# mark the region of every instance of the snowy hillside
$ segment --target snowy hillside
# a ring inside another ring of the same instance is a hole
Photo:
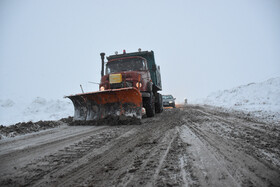
[[[29,101],[19,100],[4,99],[0,99],[0,125],[10,125],[14,124],[18,122],[26,122],[31,121],[35,122],[41,120],[57,120],[69,116],[73,116],[74,111],[72,103],[69,99],[53,100],[49,100],[42,98],[38,97],[33,100]]]
[[[280,120],[280,77],[276,78],[273,78],[261,83],[252,83],[245,85],[240,86],[229,90],[219,91],[211,94],[205,99],[200,102],[210,105],[218,106],[230,109],[240,110],[249,112],[257,115],[261,115],[265,114],[270,115],[277,120]]]

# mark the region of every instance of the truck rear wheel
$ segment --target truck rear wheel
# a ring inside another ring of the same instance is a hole
[[[146,110],[146,113],[147,117],[153,117],[155,114],[155,101],[153,93],[151,91],[150,97],[144,98],[144,103],[143,103]]]

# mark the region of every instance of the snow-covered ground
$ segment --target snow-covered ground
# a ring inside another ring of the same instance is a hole
[[[276,78],[273,78],[261,83],[252,83],[234,88],[229,90],[225,90],[212,93],[207,98],[198,100],[194,103],[199,104],[204,104],[222,107],[228,110],[240,110],[246,112],[255,116],[268,118],[275,121],[276,120],[280,121],[280,77]],[[35,122],[41,120],[57,120],[69,116],[73,116],[74,112],[74,108],[71,101],[68,99],[59,99],[55,100],[38,97],[32,100],[20,99],[6,99],[0,98],[0,125],[5,125],[5,126],[14,124],[18,122],[26,122],[31,121]]]
[[[68,99],[64,99],[50,100],[38,97],[32,100],[17,99],[11,100],[13,99],[0,99],[0,124],[5,126],[14,124],[18,122],[25,122],[32,121],[34,122],[42,120],[57,120],[69,116],[73,116],[74,112],[74,108],[72,102]]]
[[[252,83],[233,88],[228,90],[218,91],[211,94],[206,98],[196,101],[196,103],[200,103],[204,104],[217,106],[222,107],[227,109],[240,110],[259,117],[267,117],[273,120],[280,120],[280,77],[272,78],[266,81],[259,83]]]

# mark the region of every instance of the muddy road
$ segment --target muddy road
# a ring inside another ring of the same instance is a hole
[[[65,122],[60,126],[42,131],[0,140],[0,186],[280,186],[280,123],[268,124],[238,113],[224,113],[213,107],[199,106],[189,106],[183,108],[167,109],[162,113],[153,118],[143,118],[141,124],[129,125],[119,125],[109,126],[105,124],[97,126],[70,126]]]

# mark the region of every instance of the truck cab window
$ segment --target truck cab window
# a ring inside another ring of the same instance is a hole
[[[116,73],[126,71],[133,71],[146,70],[146,64],[144,60],[139,58],[130,58],[126,59],[121,59],[110,61],[106,64],[106,74]]]

